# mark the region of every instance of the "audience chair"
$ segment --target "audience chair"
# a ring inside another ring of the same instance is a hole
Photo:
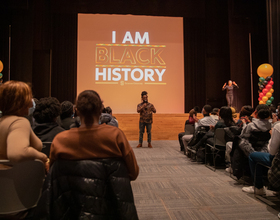
[[[189,135],[193,135],[195,130],[195,129],[194,125],[190,124],[186,124],[185,127],[185,134],[187,135],[191,134]]]
[[[52,142],[43,142],[43,145],[42,152],[48,156],[46,157],[49,157],[50,151],[50,149]]]
[[[32,160],[21,162],[16,164],[12,164],[9,160],[0,160],[0,164],[5,166],[0,168],[0,193],[1,197],[0,202],[0,216],[12,214],[22,212],[32,208],[36,206],[40,196],[43,183],[45,176],[45,170],[43,162],[39,160]]]
[[[194,133],[195,129],[195,126],[191,124],[185,124],[185,132],[183,133],[182,134],[180,132],[179,136],[181,134],[181,139],[182,137],[182,136],[186,135],[190,135],[190,137],[192,137]],[[187,155],[187,152],[184,146],[180,148],[183,148],[184,154],[185,155]]]
[[[213,170],[214,171],[216,171],[216,160],[218,155],[220,155],[220,152],[224,152],[225,154],[226,147],[225,132],[223,128],[219,128],[215,130],[214,137],[214,143],[212,143],[209,141],[207,141],[205,148],[205,166]],[[212,154],[212,158],[213,166],[210,165],[211,163],[210,159],[209,161],[209,156],[211,157]]]

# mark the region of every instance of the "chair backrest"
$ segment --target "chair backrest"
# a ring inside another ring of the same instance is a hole
[[[194,125],[188,124],[186,124],[185,127],[185,132],[186,136],[188,134],[194,134],[195,129]]]
[[[215,130],[214,137],[214,141],[215,145],[222,146],[226,146],[225,134],[225,130],[222,128],[218,128]]]
[[[1,197],[0,202],[0,214],[10,214],[20,212],[36,206],[40,196],[43,183],[45,176],[45,171],[43,162],[39,160],[31,160],[18,163],[14,164],[9,163],[9,161],[1,161],[0,159],[0,164],[5,165],[12,165],[8,167],[6,166],[0,169],[0,193]]]
[[[42,152],[48,156],[49,158],[50,150],[50,149],[52,142],[43,142],[43,145]]]

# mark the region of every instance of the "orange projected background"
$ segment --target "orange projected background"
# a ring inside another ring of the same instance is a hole
[[[78,49],[77,72],[77,94],[86,89],[92,89],[98,92],[104,102],[104,106],[109,106],[113,109],[113,113],[136,113],[137,104],[141,102],[141,91],[148,91],[149,102],[153,103],[158,113],[184,113],[184,75],[183,52],[183,18],[121,15],[78,14]]]

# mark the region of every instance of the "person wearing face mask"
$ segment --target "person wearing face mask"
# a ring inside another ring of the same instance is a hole
[[[32,130],[29,122],[26,118],[29,112],[29,109],[33,106],[32,101],[32,92],[30,87],[26,83],[18,81],[6,81],[0,88],[0,108],[2,112],[3,116],[0,120],[0,159],[7,159],[14,163],[28,160],[39,159],[46,163],[48,158],[44,153],[40,152],[42,149],[42,143]]]
[[[140,113],[139,130],[139,143],[137,147],[138,148],[142,147],[143,139],[143,134],[145,130],[145,126],[146,127],[148,138],[148,147],[151,148],[152,148],[151,141],[151,131],[153,120],[153,113],[156,113],[156,110],[153,104],[148,102],[148,94],[145,90],[141,93],[141,97],[142,101],[141,103],[137,105],[137,112]]]
[[[227,101],[228,105],[228,107],[231,107],[233,103],[234,94],[233,93],[233,89],[235,88],[239,88],[237,84],[233,81],[229,80],[228,82],[228,86],[227,83],[224,84],[222,88],[223,92],[225,90],[227,91],[226,96]]]

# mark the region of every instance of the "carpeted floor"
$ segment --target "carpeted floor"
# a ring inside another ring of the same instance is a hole
[[[252,219],[256,220],[263,219],[267,220],[278,219],[277,214],[280,212],[275,209],[275,203],[270,206],[251,195],[244,193],[241,189],[243,185],[234,180],[223,170],[212,171],[203,165],[192,161],[179,151],[179,145],[178,141],[152,141],[153,149],[148,148],[145,142],[142,148],[136,148],[138,141],[129,141],[134,150],[140,169],[140,173],[136,181],[131,182],[138,214],[140,220],[183,220],[187,219],[194,220],[244,220]]]

